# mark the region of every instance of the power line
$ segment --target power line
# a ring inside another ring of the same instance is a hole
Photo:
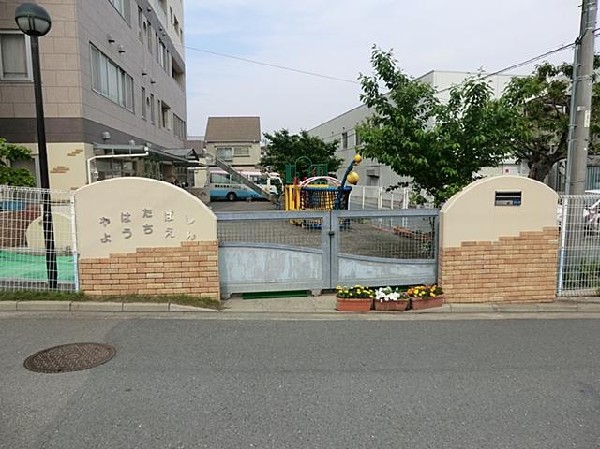
[[[211,54],[227,58],[241,61],[258,65],[271,67],[294,72],[307,75],[323,78],[331,80],[345,82],[355,84],[361,84],[357,81],[334,77],[304,70],[275,64],[263,62],[222,53],[209,50],[195,48],[184,46],[185,49]]]
[[[573,48],[577,45],[577,39],[575,42],[563,45],[555,49],[543,53],[528,59],[522,62],[514,64],[493,72],[487,73],[480,79],[486,79],[499,74],[532,64],[532,63],[545,58],[553,54],[561,52],[568,49]],[[324,138],[328,141],[342,137],[345,133],[349,137],[353,136],[353,134],[348,134],[348,130],[343,132],[331,135]],[[435,91],[435,94],[439,94],[450,90],[455,87],[465,84],[467,79],[459,84]],[[593,30],[595,38],[600,37],[600,27]]]

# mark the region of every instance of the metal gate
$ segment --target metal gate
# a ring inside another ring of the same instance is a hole
[[[342,210],[320,211],[289,211],[242,213],[218,213],[219,271],[222,296],[227,297],[234,293],[310,290],[314,293],[341,285],[353,285],[358,283],[369,286],[404,285],[436,282],[437,275],[438,210],[425,209],[387,211],[352,211]]]

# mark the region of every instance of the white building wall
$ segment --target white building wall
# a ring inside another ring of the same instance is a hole
[[[319,137],[328,143],[334,140],[338,140],[338,150],[336,155],[345,160],[337,173],[338,179],[342,176],[355,153],[361,148],[360,140],[358,146],[356,139],[356,127],[372,114],[371,110],[363,104],[309,130],[309,135]],[[359,185],[388,187],[401,182],[409,182],[411,178],[398,176],[390,167],[380,164],[374,160],[365,158],[361,164],[356,170],[360,177]],[[438,96],[443,101],[447,101],[449,97],[449,88],[477,75],[478,73],[445,71],[431,71],[417,79],[433,86],[439,92]],[[524,175],[522,167],[513,160],[507,159],[501,166],[486,168],[481,171],[481,176],[487,176],[503,174]],[[494,96],[499,97],[513,76],[509,75],[493,75],[487,79],[493,91]],[[344,136],[347,136],[347,146],[344,146]]]

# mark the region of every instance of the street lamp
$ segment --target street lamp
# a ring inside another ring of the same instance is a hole
[[[41,6],[31,3],[23,3],[15,9],[15,21],[22,32],[30,37],[32,56],[35,94],[37,121],[38,154],[39,158],[40,181],[42,189],[43,215],[42,219],[46,254],[46,262],[49,286],[52,290],[57,288],[57,269],[56,256],[53,232],[53,224],[49,190],[50,186],[49,177],[44,118],[41,80],[38,37],[46,35],[50,31],[52,23],[49,13]]]

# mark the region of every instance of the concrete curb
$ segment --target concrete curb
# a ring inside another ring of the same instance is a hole
[[[0,312],[9,311],[16,311],[17,309],[17,301],[0,301]]]
[[[64,301],[17,301],[16,306],[16,311],[46,311],[50,312],[61,311],[70,311],[70,302]]]
[[[217,310],[169,303],[133,303],[119,302],[79,301],[0,301],[0,312],[24,312],[28,311],[35,312],[138,312],[217,312]]]
[[[526,314],[545,313],[585,313],[600,314],[600,302],[582,302],[560,301],[548,303],[521,304],[517,303],[501,304],[486,303],[458,304],[451,303],[445,304],[441,307],[416,311],[396,312],[377,312],[373,311],[360,313],[346,312],[336,312],[335,307],[335,302],[328,298],[323,298],[318,301],[313,300],[291,304],[288,298],[284,298],[280,301],[276,299],[270,299],[263,301],[225,302],[225,309],[219,310],[167,303],[146,303],[62,301],[0,301],[0,312],[145,312],[153,313],[176,312],[194,313],[203,312],[220,312],[224,314],[270,314],[289,314],[293,315],[308,314],[347,316],[358,316],[396,315],[413,316],[430,314],[434,315],[453,314],[515,314],[522,313]]]
[[[75,301],[71,303],[71,311],[82,312],[123,312],[123,303],[113,302],[85,302]]]

